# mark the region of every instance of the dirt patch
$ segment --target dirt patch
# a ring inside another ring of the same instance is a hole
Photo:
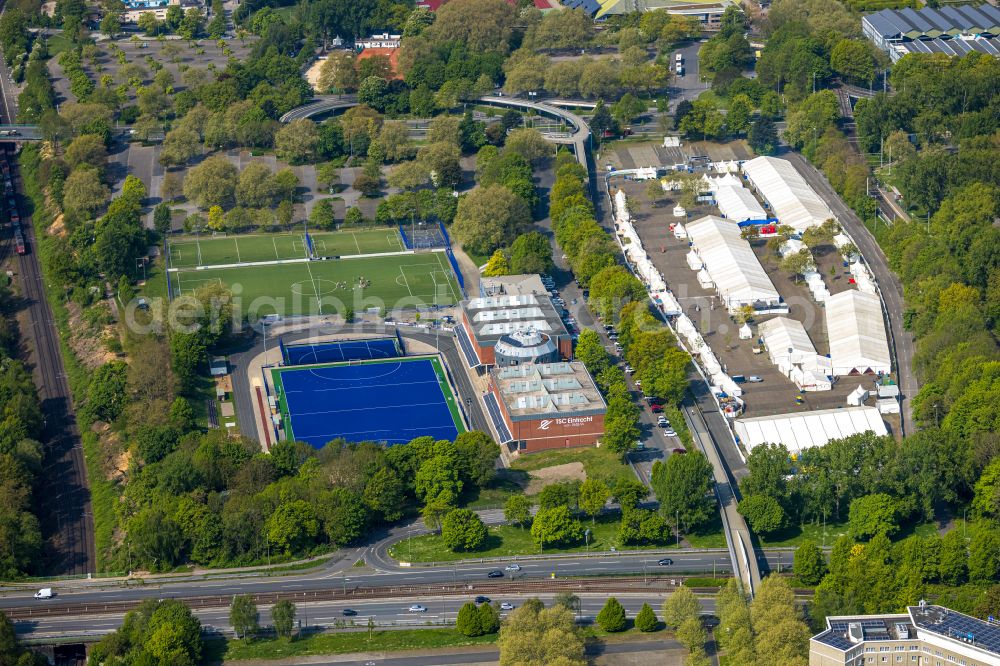
[[[66,237],[67,232],[64,221],[64,215],[60,213],[55,218],[47,230],[47,233],[52,236],[61,237]]]
[[[577,480],[582,481],[586,480],[586,475],[583,464],[578,461],[564,464],[552,466],[529,472],[531,479],[524,494],[531,495],[536,494],[541,491],[544,486],[554,483]]]
[[[115,359],[116,355],[107,349],[104,342],[105,338],[117,335],[113,325],[95,326],[85,319],[83,311],[79,305],[69,301],[66,306],[69,313],[69,330],[75,332],[70,337],[69,343],[81,364],[92,370]],[[92,307],[101,307],[97,305]]]

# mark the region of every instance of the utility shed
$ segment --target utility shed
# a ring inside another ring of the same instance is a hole
[[[721,298],[729,311],[734,312],[744,305],[751,305],[757,310],[765,310],[781,305],[780,295],[769,278],[746,240],[742,238],[739,228],[735,223],[716,216],[707,216],[687,225],[687,232],[693,247],[715,285]]]
[[[832,211],[789,161],[767,156],[761,156],[744,163],[742,169],[747,179],[771,207],[780,224],[787,225],[800,232],[834,218]]]
[[[854,290],[848,290],[829,297],[826,301],[826,325],[829,337],[833,374],[840,376],[866,374],[889,374],[891,370],[891,360],[879,296]]]

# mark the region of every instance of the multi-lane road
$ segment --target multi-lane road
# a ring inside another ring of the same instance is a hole
[[[24,232],[28,253],[18,258],[16,284],[25,304],[31,329],[20,332],[30,343],[30,358],[43,412],[46,418],[42,439],[45,453],[44,468],[40,476],[40,485],[36,492],[38,511],[45,543],[43,560],[39,569],[51,574],[84,574],[94,571],[95,560],[90,499],[82,446],[73,411],[72,399],[60,350],[60,343],[51,308],[46,298],[44,281],[39,262],[38,247],[32,220],[22,203],[21,208]],[[0,60],[0,114],[3,122],[12,123],[16,121],[17,105],[8,67]],[[25,196],[15,162],[13,171],[16,189],[23,203]]]

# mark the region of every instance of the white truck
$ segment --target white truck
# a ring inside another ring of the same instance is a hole
[[[51,599],[54,595],[52,588],[43,588],[34,594],[34,599]]]
[[[676,53],[675,57],[675,61],[678,65],[683,63],[683,57],[681,53]]]

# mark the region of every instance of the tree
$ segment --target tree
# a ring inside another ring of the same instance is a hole
[[[546,141],[538,130],[531,128],[519,128],[513,130],[508,134],[505,144],[505,149],[520,155],[529,162],[537,164],[553,156],[555,151],[553,145]]]
[[[839,108],[836,94],[830,90],[823,90],[810,95],[799,104],[788,116],[785,138],[793,146],[800,148],[808,142],[815,141],[830,127],[834,125],[839,116]]]
[[[477,550],[485,541],[488,535],[487,530],[479,516],[474,512],[468,509],[456,509],[447,514],[442,524],[442,538],[446,546],[454,552]]]
[[[794,554],[793,570],[800,581],[807,585],[818,585],[826,572],[826,560],[820,548],[812,541],[804,541],[796,550]]]
[[[499,613],[495,606],[485,603],[480,605],[477,611],[479,618],[479,627],[483,634],[490,634],[495,633],[499,630],[501,625]]]
[[[678,628],[687,620],[692,618],[697,619],[701,612],[701,604],[691,589],[685,586],[679,586],[677,590],[667,597],[663,605],[663,619],[667,627]]]
[[[504,520],[509,523],[516,524],[523,528],[526,526],[531,519],[531,503],[529,499],[523,495],[512,495],[506,501],[504,507]]]
[[[745,94],[736,94],[730,102],[729,108],[726,118],[726,124],[729,133],[736,136],[748,131],[753,110],[753,104],[750,98]]]
[[[490,254],[498,248],[510,243],[531,221],[531,214],[526,202],[503,186],[492,185],[485,188],[479,188],[459,200],[457,213],[452,228],[452,234],[466,249],[477,254]]]
[[[658,627],[659,622],[652,608],[646,603],[644,603],[635,618],[634,624],[637,629],[642,632],[652,632]]]
[[[707,636],[700,618],[696,617],[689,617],[682,622],[675,632],[677,640],[691,651],[692,654],[698,654],[703,652]]]
[[[579,612],[581,608],[581,601],[579,597],[571,592],[558,592],[553,599],[554,606],[561,606],[575,613]]]
[[[875,78],[875,63],[871,48],[865,40],[844,39],[839,41],[830,52],[830,67],[851,82],[862,84],[870,84]]]
[[[611,494],[607,485],[603,481],[588,478],[580,485],[580,496],[579,500],[580,508],[592,518],[592,522],[596,522],[596,516],[601,512],[605,505]]]
[[[969,546],[968,568],[970,581],[976,583],[991,583],[996,581],[1000,575],[1000,533],[986,525],[980,525],[973,533]]]
[[[898,511],[898,506],[895,499],[885,493],[875,493],[854,499],[850,504],[849,517],[849,532],[855,538],[864,539],[879,535],[891,535],[897,528],[896,520]]]
[[[293,631],[296,612],[296,608],[294,603],[288,600],[280,600],[272,606],[271,615],[276,634],[280,637],[285,638],[289,638]]]
[[[510,614],[501,628],[497,643],[500,653],[500,666],[510,666],[551,664],[561,666],[584,666],[586,662],[583,642],[571,611],[561,606],[545,609],[540,603],[534,603],[530,600]]]
[[[164,203],[159,203],[154,209],[154,227],[157,232],[164,235],[170,231],[172,222],[172,217],[171,210],[168,204]]]
[[[416,151],[409,137],[408,129],[405,123],[400,121],[388,121],[383,124],[378,140],[385,152],[386,160],[396,162],[411,158]]]
[[[287,160],[294,164],[307,162],[314,158],[316,148],[320,140],[320,135],[315,123],[307,118],[290,122],[275,133],[274,140],[276,153],[279,158]]]
[[[502,249],[498,249],[493,252],[483,269],[483,275],[486,277],[491,277],[511,275],[511,270],[508,263],[506,255]]]
[[[333,51],[321,65],[318,82],[319,91],[347,92],[355,89],[358,81],[355,64],[355,54],[350,51]]]
[[[769,534],[782,528],[785,523],[785,516],[783,508],[777,500],[767,495],[757,494],[745,498],[739,502],[738,509],[739,513],[745,517],[751,529],[758,534]]]
[[[183,187],[185,196],[196,203],[201,208],[206,209],[213,205],[228,207],[233,204],[238,178],[238,170],[229,160],[222,156],[214,156],[208,158],[188,172],[185,178]]]
[[[772,119],[763,115],[751,123],[747,138],[749,144],[754,151],[761,155],[771,155],[776,151],[778,144],[778,137],[777,130]]]
[[[250,595],[238,595],[233,598],[230,608],[230,623],[237,637],[246,640],[257,633],[259,629],[259,613],[256,605]]]
[[[590,121],[590,126],[593,132],[598,138],[602,137],[605,132],[610,130],[614,127],[615,123],[610,111],[605,105],[603,99],[598,99],[594,109],[594,113]]]
[[[630,93],[626,93],[612,107],[611,114],[620,125],[628,124],[646,110],[646,104]]]
[[[98,172],[92,168],[77,168],[72,171],[66,179],[63,188],[63,206],[67,213],[85,217],[92,216],[105,204],[109,196],[108,188],[101,181]]]
[[[319,199],[315,204],[309,216],[309,222],[312,227],[320,229],[332,229],[335,225],[335,215],[331,200],[327,199]]]
[[[128,365],[121,361],[114,361],[100,366],[93,374],[91,380],[87,386],[87,399],[86,403],[88,413],[100,420],[113,423],[128,405],[127,382],[127,375]]]
[[[597,623],[605,632],[616,632],[623,631],[626,627],[626,620],[625,609],[614,596],[608,598],[608,599],[596,618]]]
[[[482,631],[478,609],[475,603],[470,601],[465,603],[459,610],[456,619],[456,627],[459,632],[466,636],[474,637],[482,635],[487,632]]]
[[[518,236],[510,246],[509,257],[511,274],[548,274],[553,268],[552,247],[549,239],[539,232],[533,231]]]
[[[255,161],[244,167],[239,177],[235,192],[235,200],[238,205],[254,208],[270,207],[277,198],[277,189],[270,168],[262,162]]]
[[[661,509],[668,520],[679,515],[680,524],[674,527],[681,531],[694,530],[708,522],[714,513],[714,500],[711,494],[713,479],[711,465],[699,451],[693,451],[685,455],[670,456],[666,464],[657,460],[652,469],[651,484],[661,504]]]
[[[66,162],[71,168],[75,168],[82,164],[101,170],[107,165],[107,152],[103,138],[94,134],[85,134],[75,137],[66,149],[65,156]]]
[[[781,261],[780,266],[782,270],[794,276],[797,283],[799,275],[802,275],[815,265],[810,251],[806,248],[803,248],[798,251],[788,254]]]
[[[941,582],[947,585],[959,585],[966,581],[968,576],[968,549],[964,538],[959,530],[952,530],[944,535],[941,540],[941,545],[939,565],[939,574]]]
[[[538,511],[532,522],[531,532],[534,542],[541,548],[552,545],[565,545],[579,542],[583,536],[583,529],[578,520],[573,518],[568,507],[564,506],[558,506],[549,508],[543,508]]]
[[[507,52],[517,18],[516,9],[500,0],[472,0],[450,6],[444,5],[437,11],[434,23],[425,29],[422,35],[433,43],[440,44],[452,40],[462,43],[470,54],[496,50],[502,53]]]
[[[267,520],[267,537],[270,542],[288,554],[298,551],[313,541],[319,532],[319,524],[313,506],[303,499],[284,502],[277,507]]]

